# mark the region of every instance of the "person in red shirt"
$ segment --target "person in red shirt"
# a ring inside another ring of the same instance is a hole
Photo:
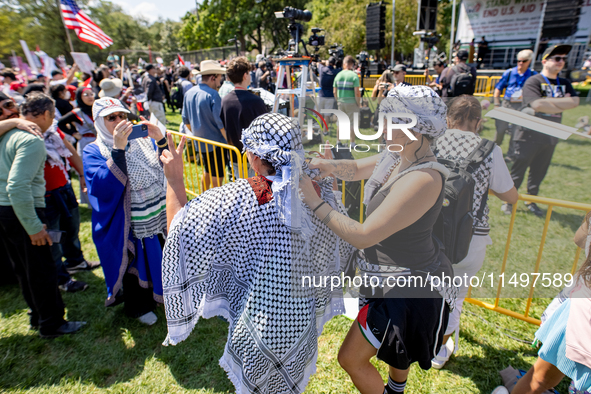
[[[44,138],[47,152],[47,158],[44,170],[44,176],[46,183],[46,215],[48,223],[48,230],[61,231],[61,238],[59,242],[55,242],[51,247],[52,255],[58,269],[58,283],[61,290],[68,292],[75,292],[85,290],[88,286],[85,282],[73,280],[70,275],[83,270],[92,270],[101,264],[97,262],[87,262],[82,254],[79,238],[80,217],[78,204],[76,196],[72,188],[68,171],[71,165],[79,174],[83,173],[82,161],[75,149],[65,138],[65,134],[57,127],[56,121],[44,134]],[[80,177],[82,188],[85,188],[84,178]]]

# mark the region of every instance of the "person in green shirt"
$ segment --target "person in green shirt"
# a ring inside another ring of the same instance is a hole
[[[38,328],[41,337],[50,338],[78,331],[86,323],[82,322],[68,322],[64,320],[64,305],[57,284],[57,270],[50,251],[52,240],[44,225],[45,183],[43,170],[46,157],[44,140],[29,132],[15,128],[0,136],[0,240],[3,244],[20,284],[22,293],[31,311],[30,320],[31,328]],[[30,94],[21,107],[21,118],[35,123],[42,133],[52,124],[55,110],[54,101],[47,95],[35,92]]]
[[[355,135],[353,129],[353,113],[359,112],[360,100],[361,97],[359,88],[360,84],[358,74],[354,71],[355,65],[355,59],[351,56],[346,56],[343,61],[343,65],[344,69],[338,73],[333,82],[333,90],[334,96],[337,100],[339,110],[346,113],[350,117],[351,123],[350,137],[351,143],[351,148],[355,147]],[[337,142],[339,139],[337,133]]]

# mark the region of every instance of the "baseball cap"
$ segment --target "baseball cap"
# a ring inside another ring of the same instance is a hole
[[[3,101],[8,100],[11,98],[8,96],[4,93],[0,91],[0,102]]]
[[[92,107],[93,117],[95,120],[98,117],[104,117],[108,115],[113,113],[118,112],[130,113],[130,111],[123,106],[119,100],[112,98],[108,97],[106,98],[102,98],[95,100]]]
[[[469,56],[469,54],[467,50],[459,50],[456,55],[460,60],[467,60]]]
[[[561,44],[557,45],[554,45],[549,47],[543,52],[542,59],[543,60],[555,55],[565,55],[569,53],[572,48],[572,46],[570,45]]]
[[[51,76],[54,77],[54,76],[62,74],[63,76],[63,72],[59,70],[54,70],[51,72]]]
[[[149,64],[145,67],[145,71],[149,71],[154,68],[154,65],[153,64]]]
[[[396,72],[402,71],[406,72],[407,69],[406,66],[405,66],[401,64],[398,64],[394,66],[393,71]]]

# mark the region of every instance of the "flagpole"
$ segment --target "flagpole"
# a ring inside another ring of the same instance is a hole
[[[60,0],[56,0],[57,5],[60,16],[66,32],[66,36],[67,36],[71,52],[75,52],[74,49],[69,32],[69,29],[66,27],[64,17],[63,19],[63,14],[61,10],[61,7]]]

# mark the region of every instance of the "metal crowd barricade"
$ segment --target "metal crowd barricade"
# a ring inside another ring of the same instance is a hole
[[[204,182],[204,168],[203,164],[205,164],[215,173],[209,174],[219,178],[223,178],[225,183],[236,179],[245,177],[244,163],[245,156],[234,146],[184,134],[177,132],[168,130],[174,137],[175,143],[178,145],[182,136],[186,136],[186,142],[183,155],[185,178],[185,189],[188,194],[195,197],[206,190]],[[229,153],[233,153],[238,158],[237,165],[237,173],[232,165],[227,166],[230,157]],[[219,174],[218,165],[221,164],[224,170],[223,174]],[[207,154],[209,146],[213,146],[212,155]],[[216,148],[221,148],[221,153],[216,152]],[[205,163],[199,163],[204,157]],[[201,143],[205,145],[205,149],[202,149]]]
[[[502,78],[499,76],[477,76],[474,96],[483,97],[492,97],[494,92],[495,84]],[[409,75],[407,74],[404,81],[412,85],[426,85],[426,79],[424,75]],[[375,83],[380,76],[381,75],[372,75],[369,77],[364,79],[364,87],[369,93],[373,90]]]
[[[540,244],[534,268],[533,273],[539,273],[540,266],[552,214],[554,207],[559,207],[583,211],[585,214],[591,210],[591,204],[586,204],[536,196],[524,195],[520,194],[518,198],[520,200],[548,206]],[[522,320],[532,324],[540,325],[541,321],[530,316],[534,289],[534,281],[529,287],[529,292],[524,312],[513,311],[499,306],[503,283],[499,280],[494,305],[471,297],[471,289],[469,290],[466,301],[478,306]],[[511,239],[513,233],[517,208],[517,204],[514,204],[508,232],[506,244],[500,274],[504,274],[506,271]],[[581,252],[581,248],[577,247],[574,260],[570,272],[573,276],[576,271]]]

